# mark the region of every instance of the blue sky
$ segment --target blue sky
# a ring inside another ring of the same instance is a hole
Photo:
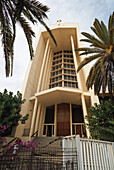
[[[83,32],[81,31],[91,32],[90,29],[90,25],[91,27],[93,23],[95,18],[97,18],[101,21],[102,19],[107,26],[108,24],[108,19],[110,15],[114,10],[114,0],[43,0],[39,1],[42,2],[47,5],[50,9],[50,12],[47,13],[49,20],[45,20],[45,21],[48,25],[52,25],[56,23],[58,19],[63,21],[61,22],[74,22],[79,23],[80,31]],[[17,90],[21,91],[24,79],[28,64],[30,60],[29,52],[26,40],[22,31],[20,27],[18,26],[17,30],[17,34],[16,38],[14,56],[14,67],[13,76],[8,78],[5,77],[4,60],[2,50],[2,46],[0,49],[0,91],[3,91],[4,88],[8,88],[7,89],[16,93]],[[38,26],[33,26],[33,30],[35,31],[37,37],[39,29],[42,25],[36,25]],[[33,44],[35,44],[36,38],[33,40]]]

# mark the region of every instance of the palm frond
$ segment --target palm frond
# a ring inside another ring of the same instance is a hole
[[[97,45],[101,48],[104,49],[104,43],[96,38],[92,35],[88,33],[84,32],[80,33],[92,41],[92,44],[96,44]]]
[[[103,49],[105,49],[105,45],[103,45],[96,41],[94,41],[93,44],[89,45],[92,47],[97,47]]]
[[[105,37],[107,40],[107,44],[111,43],[110,42],[109,40],[109,36],[107,28],[103,21],[101,21],[102,30],[103,30]]]
[[[76,51],[86,51],[91,49],[92,48],[84,47],[82,48],[78,48],[74,50]]]
[[[96,48],[91,48],[85,47],[81,48],[83,47],[75,49],[75,51],[83,51],[88,52],[97,53],[106,52],[104,50]]]
[[[95,74],[94,84],[93,82],[94,87],[94,91],[95,95],[99,95],[99,91],[100,92],[103,80],[103,75],[100,69],[100,67],[96,75]]]
[[[79,41],[88,42],[86,43],[91,43],[92,45],[93,41],[89,39],[82,39]]]
[[[79,71],[79,70],[87,64],[94,60],[95,59],[99,58],[100,57],[102,56],[99,54],[95,54],[97,55],[89,56],[89,57],[84,59],[80,64],[77,70],[78,73]]]
[[[27,21],[26,21],[24,17],[20,16],[18,19],[18,20],[21,25],[21,27],[22,27],[24,32],[27,39],[27,40],[29,47],[29,48],[31,59],[34,57],[34,51],[32,45],[32,36],[36,36],[35,35]]]
[[[14,7],[10,0],[8,2],[8,4],[6,1],[5,5],[7,9],[9,17],[11,17],[8,19],[11,19],[12,25],[12,34],[13,36],[11,44],[13,49],[13,47],[16,35],[16,27],[14,17]],[[12,55],[14,54],[10,54]],[[13,57],[14,56],[12,56],[12,57]],[[12,67],[11,66],[11,68],[12,68]]]
[[[103,57],[103,58],[101,62],[101,70],[104,75],[104,63],[106,60],[107,56]]]
[[[26,16],[28,20],[32,22],[33,24],[37,23],[37,20],[33,18],[32,14],[26,9],[23,9],[23,13],[25,17]]]
[[[95,49],[90,48],[90,50],[85,50],[87,51],[80,54],[79,55],[79,56],[86,55],[94,53],[96,54],[97,53],[101,55],[103,55],[101,54],[105,51],[97,48],[96,49],[94,48]]]
[[[95,53],[98,53],[102,55],[102,54],[106,51],[98,48],[91,48],[85,47],[83,48],[78,48],[74,50],[77,51],[85,51],[83,53],[79,54],[79,56],[84,55]]]
[[[45,27],[51,37],[57,47],[56,39],[55,41],[55,39],[51,32],[51,31],[44,21],[43,22],[43,18],[48,18],[45,12],[49,11],[49,8],[41,3],[37,2],[39,1],[33,0],[31,2],[27,0],[25,2],[25,6],[28,11],[30,11],[31,14]],[[30,5],[30,9],[29,7]]]
[[[109,135],[113,135],[113,140],[114,138],[114,132],[113,128],[107,127],[103,128],[105,127],[99,127],[101,131],[104,131],[105,133],[109,133]]]
[[[43,20],[39,20],[40,23],[45,27],[52,39],[56,46],[57,46],[57,43],[51,31],[48,26],[47,26]]]
[[[102,98],[104,98],[104,96],[106,89],[107,80],[106,73],[103,74],[102,87]]]
[[[34,55],[33,53],[32,40],[32,36],[36,36],[35,35],[31,28],[29,24],[29,22],[32,22],[34,24],[38,22],[39,22],[47,29],[53,40],[56,45],[56,42],[50,30],[43,20],[44,18],[48,18],[46,12],[50,11],[49,10],[49,8],[45,5],[36,0],[10,0],[4,1],[6,0],[1,0],[0,3],[0,31],[3,47],[5,59],[6,76],[9,76],[11,70],[11,74],[12,76],[13,68],[13,48],[16,35],[16,23],[19,21],[23,29],[28,42],[31,59]],[[29,21],[27,22],[26,23],[26,18]]]
[[[108,44],[109,44],[109,37],[107,29],[103,22],[101,20],[101,25],[102,29],[105,39],[105,43]],[[93,32],[99,37],[100,40],[101,38],[101,33],[99,33],[99,31],[93,27],[90,27]]]
[[[114,65],[113,60],[111,63],[111,60],[108,64],[108,68],[106,69],[108,69],[107,78],[107,84],[110,95],[111,94],[114,93]],[[114,94],[113,94],[113,95],[114,95]]]
[[[106,60],[106,56],[102,59],[101,64],[101,71],[103,75],[102,89],[102,96],[104,99],[105,90],[106,92],[107,79],[107,68],[106,70],[107,65]],[[105,63],[106,63],[106,64],[105,65]]]
[[[94,24],[94,29],[92,29],[94,32],[104,44],[108,44],[108,41],[106,36],[105,35],[105,31],[103,25],[102,27],[102,23],[101,25],[98,19],[95,19],[94,23],[93,26]]]
[[[8,77],[10,73],[10,60],[14,59],[10,56],[13,54],[13,47],[11,41],[12,43],[12,33],[10,21],[8,13],[6,8],[0,1],[0,6],[1,10],[0,14],[0,18],[1,28],[0,26],[1,33],[2,43],[4,51],[5,63],[6,77]],[[12,67],[11,70],[13,69]]]
[[[89,74],[87,78],[86,84],[88,91],[90,87],[91,89],[93,85],[96,77],[97,75],[98,70],[99,72],[101,60],[103,58],[99,58],[95,63],[91,69],[90,70]]]
[[[109,124],[114,126],[114,120],[112,121],[108,121]]]
[[[98,59],[97,60],[94,65],[90,70],[89,74],[86,81],[86,85],[88,90],[94,86],[94,93],[98,95],[101,89],[102,89],[102,91],[103,97],[106,92],[106,90],[107,88],[110,94],[110,95],[114,95],[114,11],[113,13],[110,17],[109,20],[108,31],[107,28],[103,21],[99,22],[98,18],[97,20],[96,18],[93,25],[93,27],[91,27],[91,30],[95,33],[96,37],[88,33],[84,32],[82,32],[82,36],[83,35],[88,39],[82,39],[79,41],[86,41],[84,42],[90,43],[90,48],[84,47],[86,48],[78,48],[74,51],[79,51],[83,52],[79,55],[86,55],[94,53],[94,54],[98,55]],[[81,63],[78,69],[78,71],[85,65],[97,58],[97,57],[94,58],[89,60],[89,56],[88,58],[85,58]]]
[[[89,74],[86,81],[86,86],[89,91],[89,88],[92,88],[93,82],[95,76],[94,72],[93,67],[92,67],[89,72]]]
[[[31,12],[31,13],[37,20],[45,18],[48,18],[46,14],[46,12],[50,11],[49,10],[49,8],[45,5],[44,5],[38,1],[34,0],[28,1],[30,0],[25,0],[24,3],[25,8]]]
[[[24,1],[22,0],[18,0],[14,2],[15,4],[14,18],[15,24],[17,20],[17,18],[19,18],[21,14],[24,7]]]
[[[108,26],[109,34],[110,40],[110,44],[114,44],[114,11],[112,15],[110,15]],[[114,48],[114,47],[113,46],[113,48]]]

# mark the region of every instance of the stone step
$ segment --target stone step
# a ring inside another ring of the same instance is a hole
[[[54,147],[60,147],[60,143],[61,143],[59,139],[58,141],[58,137],[36,137],[32,140],[34,141],[35,140],[38,142],[40,142],[40,146],[47,146],[48,144],[49,147],[54,146],[52,147],[56,146]]]

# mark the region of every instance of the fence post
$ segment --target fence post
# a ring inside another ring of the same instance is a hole
[[[112,148],[113,158],[114,156],[114,142],[112,142]]]
[[[77,159],[78,163],[77,161],[78,165],[78,170],[83,170],[82,167],[81,153],[81,151],[80,146],[81,148],[80,141],[80,135],[76,135],[76,141],[77,155]]]
[[[31,152],[31,156],[30,165],[31,170],[33,169],[33,149]]]
[[[62,141],[63,153],[63,166],[65,170],[66,170],[65,157],[65,141],[64,137]]]

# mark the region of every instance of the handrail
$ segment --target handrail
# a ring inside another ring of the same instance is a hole
[[[32,134],[31,137],[33,137],[36,133],[38,136],[38,130]]]
[[[17,139],[17,137],[14,138],[9,142],[5,145],[1,147],[4,148],[8,145],[12,143],[13,141]]]
[[[58,137],[55,139],[51,141],[47,144],[39,148],[44,148],[53,143],[59,140],[62,140],[64,138],[61,136],[59,137]]]
[[[94,139],[82,138],[80,138],[80,141],[86,141],[99,143],[109,144],[113,144],[114,142],[106,141]]]

